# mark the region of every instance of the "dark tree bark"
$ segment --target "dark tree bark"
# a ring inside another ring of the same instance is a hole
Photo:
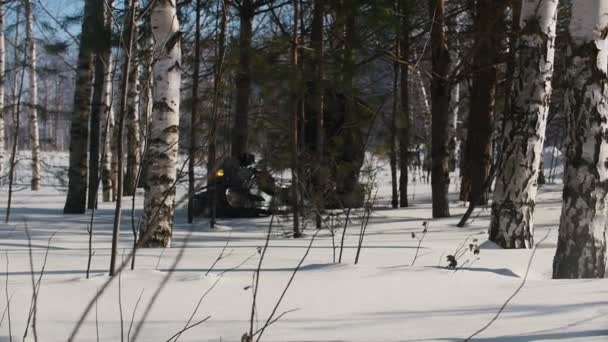
[[[324,202],[325,181],[326,175],[324,163],[324,137],[325,133],[324,124],[324,89],[323,85],[324,71],[324,10],[325,0],[315,0],[313,6],[313,16],[311,32],[311,45],[314,51],[313,70],[313,78],[312,103],[314,115],[307,114],[308,120],[314,120],[315,128],[315,156],[316,154],[314,189],[315,200],[317,208],[316,221],[316,227],[321,229],[321,217],[320,213],[324,208]]]
[[[209,134],[209,145],[207,163],[207,185],[213,176],[214,177],[216,159],[217,139],[216,135],[220,108],[220,100],[222,97],[222,85],[224,66],[225,52],[226,48],[225,43],[226,37],[228,9],[226,0],[222,0],[221,5],[221,11],[218,18],[218,29],[216,58],[214,68],[213,93],[212,111]],[[214,229],[215,223],[215,219],[217,200],[215,191],[212,200],[212,210],[211,214],[210,227]]]
[[[201,12],[202,4],[201,0],[196,0],[196,20],[194,54],[194,65],[192,89],[192,104],[190,128],[190,141],[189,152],[188,175],[188,223],[192,223],[194,219],[194,214],[193,201],[195,193],[195,166],[197,138],[198,117],[199,95],[199,86],[200,54],[200,46],[201,36],[200,32],[201,28]]]
[[[84,214],[86,209],[88,165],[87,156],[89,133],[89,122],[91,107],[91,96],[93,72],[93,62],[96,14],[103,11],[103,2],[94,0],[86,0],[85,5],[77,69],[74,102],[70,131],[70,152],[68,176],[69,180],[67,197],[64,209],[64,214]]]
[[[432,107],[431,111],[432,121],[432,134],[431,163],[433,214],[434,218],[450,217],[448,194],[450,180],[449,175],[449,151],[448,147],[449,137],[449,119],[450,89],[448,79],[450,67],[450,56],[448,51],[445,30],[445,5],[444,0],[430,0],[430,16],[433,21],[431,28],[432,73],[431,88],[431,97]]]
[[[399,23],[396,28],[395,41],[395,59],[393,63],[393,93],[392,91],[393,101],[392,114],[390,122],[389,146],[392,193],[392,198],[391,202],[392,208],[399,208],[399,185],[397,179],[397,137],[399,113],[399,93],[400,67],[400,32]],[[395,13],[399,13],[399,8],[398,1],[394,1],[394,5]]]
[[[301,188],[300,179],[299,147],[300,143],[299,130],[301,107],[300,93],[298,88],[300,70],[299,69],[299,29],[298,20],[300,16],[299,0],[293,0],[292,4],[293,8],[293,23],[291,61],[292,72],[290,88],[291,92],[291,98],[290,105],[292,112],[292,117],[290,121],[291,125],[291,164],[292,186],[291,184],[292,196],[293,226],[293,237],[298,238],[302,236],[300,225],[300,193],[299,189]]]
[[[497,65],[504,35],[502,33],[504,25],[503,18],[505,10],[504,1],[484,0],[478,0],[476,4],[474,16],[475,34],[476,39],[474,47],[472,85],[472,91],[470,95],[470,109],[467,124],[467,136],[464,153],[464,159],[462,163],[462,181],[460,197],[461,201],[474,201],[479,205],[487,203],[488,198],[483,187],[491,169],[492,161],[492,144],[493,120],[495,105],[497,81]]]
[[[399,188],[399,201],[400,207],[408,207],[408,172],[409,158],[408,154],[409,148],[410,113],[409,109],[410,105],[409,88],[409,65],[402,62],[400,74],[400,97],[401,105],[400,110],[398,140],[399,138],[399,167],[400,171]],[[402,61],[407,61],[410,53],[410,18],[413,7],[413,0],[401,0],[401,5],[399,13],[402,15],[401,19],[399,36],[400,42],[400,56]]]
[[[253,32],[253,20],[255,15],[256,5],[254,0],[243,0],[239,7],[239,14],[240,26],[238,50],[238,67],[236,79],[236,93],[235,114],[233,122],[231,155],[237,158],[248,150],[248,120],[250,108],[251,86],[252,81],[251,70],[251,55]]]

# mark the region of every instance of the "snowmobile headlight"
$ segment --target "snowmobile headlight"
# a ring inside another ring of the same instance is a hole
[[[224,175],[224,170],[222,169],[218,169],[216,172],[216,177],[223,177]]]

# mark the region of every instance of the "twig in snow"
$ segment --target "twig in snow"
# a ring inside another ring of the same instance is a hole
[[[252,293],[253,293],[250,320],[249,338],[252,339],[254,331],[253,330],[254,321],[255,317],[257,296],[258,290],[259,280],[259,276],[264,257],[267,250],[271,234],[272,228],[274,221],[274,215],[272,215],[268,228],[266,236],[265,244],[261,252],[261,255],[259,260],[258,265],[254,273],[254,279]]]
[[[5,252],[6,258],[6,272],[5,291],[5,295],[7,302],[8,323],[9,337],[9,342],[12,342],[12,329],[11,318],[10,303],[10,299],[13,297],[9,298],[8,290],[9,274],[9,260],[8,251]]]
[[[47,264],[48,256],[50,249],[50,244],[56,232],[53,232],[50,236],[48,240],[44,258],[43,263],[40,274],[36,282],[35,278],[33,266],[33,260],[31,250],[31,239],[26,224],[26,233],[28,237],[28,246],[30,250],[30,263],[32,278],[32,284],[33,290],[31,303],[27,321],[26,328],[23,337],[24,341],[27,336],[30,323],[31,321],[32,327],[32,331],[34,336],[34,340],[37,341],[38,339],[36,326],[36,322],[37,304],[42,280]]]
[[[277,301],[271,313],[263,327],[259,330],[259,334],[257,336],[256,342],[260,341],[265,329],[285,314],[285,312],[274,320],[274,315],[275,315],[280,305],[292,283],[296,275],[309,253],[311,249],[319,230],[318,229],[312,237],[308,247],[305,253],[292,273],[292,274],[281,295]],[[254,335],[250,335],[252,339]]]
[[[344,246],[346,232],[350,218],[350,216],[351,208],[348,208],[346,214],[346,218],[342,234],[341,241],[339,257],[338,259],[338,263],[341,263]]]
[[[95,318],[96,336],[96,341],[99,342],[99,329],[98,312],[98,303],[96,300],[95,305]]]
[[[224,254],[227,247],[230,241],[232,233],[232,231],[231,231],[226,242],[226,243],[218,256],[212,264],[205,274],[206,277],[214,268],[218,262],[227,257],[231,254],[229,252],[229,254],[225,256]]]
[[[164,254],[166,248],[163,247],[161,250],[161,252],[159,254],[155,268],[156,271],[157,269],[158,271],[159,267],[162,257]]]
[[[292,309],[283,312],[274,319],[271,321],[261,329],[257,330],[255,334],[256,334],[260,333],[262,329],[270,327],[273,324],[277,322],[283,317],[288,314],[292,312],[298,311],[300,309]]]
[[[24,227],[28,242],[28,251],[30,271],[31,276],[32,292],[32,297],[29,312],[25,329],[23,336],[24,342],[28,334],[30,323],[32,324],[32,330],[34,341],[38,342],[36,327],[36,317],[37,311],[36,300],[37,296],[35,276],[34,270],[32,249],[32,245],[31,236],[28,228],[27,219],[24,219]]]
[[[7,305],[4,310],[1,318],[0,319],[0,327],[1,327],[5,317],[6,317],[7,310],[9,306],[8,305],[12,299],[13,295],[13,293],[7,301]]]
[[[412,234],[412,238],[418,239],[418,245],[416,249],[415,255],[412,261],[411,266],[415,266],[414,265],[417,259],[421,245],[428,231],[429,221],[426,219],[423,223],[424,228],[422,232],[422,236],[419,238],[413,231]]]
[[[175,260],[167,274],[164,277],[154,293],[145,309],[141,320],[135,328],[132,341],[136,341],[147,318],[158,298],[160,294],[170,279],[182,258],[184,254],[186,245],[190,237],[191,231],[185,240],[184,245],[180,250]]]
[[[119,312],[120,324],[121,342],[124,342],[124,320],[123,315],[122,294],[122,273],[121,271],[118,275],[118,300]],[[123,248],[122,261],[124,264],[124,250]]]
[[[537,249],[540,244],[546,240],[551,232],[550,229],[545,236],[535,245],[533,249],[529,259],[524,277],[521,283],[511,296],[505,301],[496,314],[486,325],[465,339],[464,338],[464,342],[468,342],[474,337],[486,330],[496,321],[509,303],[521,290],[524,286],[527,280],[533,259]]]
[[[144,290],[145,289],[142,289],[139,295],[133,310],[129,328],[127,334],[127,342],[131,341],[130,340],[130,336],[134,321],[137,309],[141,300]]]
[[[205,322],[211,318],[211,316],[207,316],[207,317],[191,325],[187,326],[174,335],[168,339],[167,338],[166,342],[170,342],[173,339],[180,335],[184,332],[201,324]]]

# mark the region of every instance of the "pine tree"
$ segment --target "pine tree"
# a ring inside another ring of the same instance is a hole
[[[68,191],[64,210],[65,214],[83,214],[86,210],[88,163],[87,156],[89,133],[89,121],[91,110],[91,97],[93,73],[94,42],[96,29],[95,24],[95,15],[103,10],[103,2],[95,0],[86,0],[85,3],[76,77],[76,84],[74,98],[74,105],[71,122],[70,133],[70,155],[68,175]]]
[[[432,136],[431,163],[433,214],[434,218],[450,217],[448,194],[450,180],[449,175],[449,152],[448,148],[449,130],[449,119],[450,89],[448,82],[448,76],[450,68],[450,59],[445,32],[445,0],[430,0],[430,17],[432,18],[431,35],[432,69],[431,93],[432,105],[431,111],[432,121]]]

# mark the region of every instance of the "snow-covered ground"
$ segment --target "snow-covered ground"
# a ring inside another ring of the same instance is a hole
[[[318,234],[311,250],[276,313],[292,310],[265,331],[262,341],[455,341],[464,339],[488,323],[522,281],[532,251],[495,249],[486,240],[489,210],[478,211],[467,228],[457,228],[456,223],[466,208],[456,202],[456,188],[452,186],[452,219],[431,220],[414,266],[412,262],[417,252],[418,241],[411,234],[421,237],[422,223],[430,218],[430,184],[415,184],[411,192],[415,197],[411,208],[395,210],[379,207],[372,213],[358,266],[354,262],[360,225],[358,218],[348,227],[342,264],[335,263],[331,235],[327,229]],[[131,340],[146,307],[165,276],[171,275],[142,327],[138,341],[165,341],[184,327],[202,295],[209,290],[192,322],[211,316],[208,321],[183,333],[179,341],[240,341],[242,335],[249,330],[252,296],[251,285],[270,218],[222,220],[219,229],[210,232],[206,221],[186,224],[184,208],[177,211],[173,248],[141,250],[137,255],[135,271],[125,271],[121,278],[121,287],[116,280],[99,300],[77,337],[76,341],[95,341],[99,332],[99,341],[121,341],[121,308],[125,342],[130,329]],[[25,330],[32,297],[32,279],[26,226],[30,235],[34,274],[38,277],[45,258],[48,240],[53,233],[38,298],[36,326],[39,341],[65,341],[88,302],[108,277],[113,204],[101,204],[95,216],[91,279],[85,279],[89,216],[62,215],[65,194],[57,181],[66,160],[65,154],[48,155],[44,190],[34,193],[21,186],[14,195],[11,223],[0,225],[0,268],[1,272],[0,311],[4,311],[10,298],[10,327],[14,340],[21,339]],[[561,185],[546,185],[540,192],[535,223],[537,241],[548,235],[535,254],[526,284],[493,325],[474,339],[478,341],[608,341],[608,280],[550,280],[561,205]],[[260,276],[255,330],[263,325],[310,242],[313,231],[308,229],[306,238],[295,240],[284,237],[290,226],[282,217],[274,226]],[[130,209],[125,209],[123,219],[120,246],[121,253],[128,254],[132,242]],[[379,176],[379,206],[385,206],[390,192],[389,173],[384,168]],[[446,269],[445,255],[454,253],[462,244],[465,248],[456,271]],[[9,341],[9,316],[6,312],[0,326],[0,341]],[[6,186],[0,194],[0,216],[4,218],[7,199]],[[482,247],[478,257],[467,251],[474,238]],[[209,274],[205,274],[226,245],[225,256]],[[169,272],[180,252],[184,253],[173,273]],[[142,200],[138,197],[134,217],[138,219]],[[131,208],[130,200],[125,199],[125,207]],[[19,178],[27,180],[25,169]],[[336,233],[336,244],[341,234],[340,228]]]

